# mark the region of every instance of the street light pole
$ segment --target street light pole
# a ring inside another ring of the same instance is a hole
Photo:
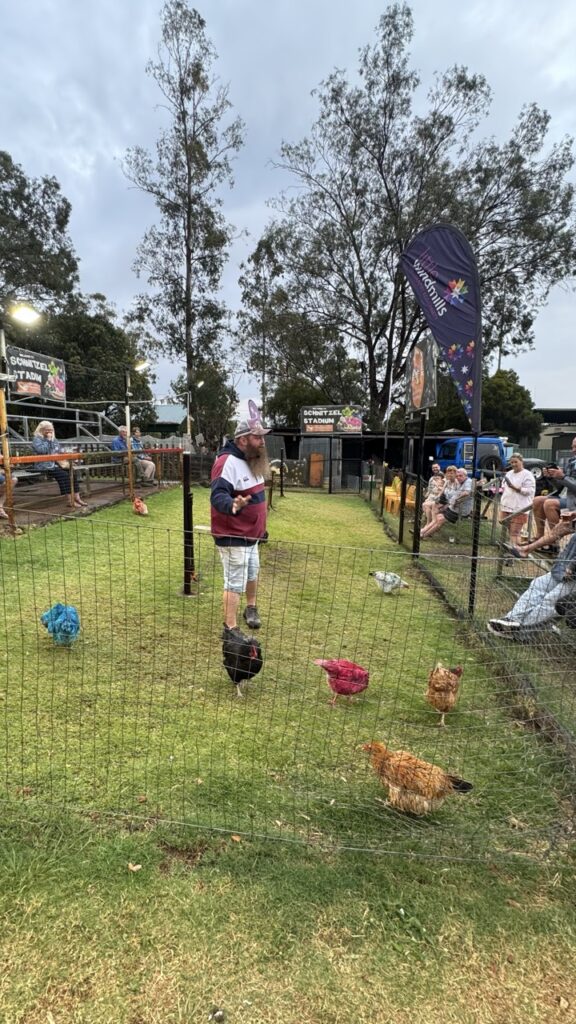
[[[132,460],[131,433],[131,425],[130,398],[132,397],[131,388],[130,369],[125,369],[125,416],[126,436],[128,468],[128,483],[130,500],[134,501],[135,496],[134,487],[134,470]]]
[[[192,440],[191,427],[192,418],[191,417],[191,390],[189,386],[186,395],[186,432],[190,440],[190,445]]]

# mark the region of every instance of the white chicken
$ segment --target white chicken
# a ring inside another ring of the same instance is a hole
[[[382,592],[388,594],[404,588],[409,588],[409,584],[402,579],[399,575],[393,572],[377,571],[373,571],[368,574],[373,577]]]

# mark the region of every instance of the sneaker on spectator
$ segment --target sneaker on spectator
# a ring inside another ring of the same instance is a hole
[[[252,605],[247,605],[243,613],[243,617],[250,629],[256,630],[261,628],[262,623],[258,613],[257,607]]]
[[[487,629],[492,633],[501,635],[512,634],[516,632],[522,628],[521,623],[512,620],[502,619],[491,619],[487,624]]]

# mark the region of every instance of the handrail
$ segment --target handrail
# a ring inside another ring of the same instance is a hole
[[[129,452],[109,449],[102,452],[81,452],[77,453],[64,451],[43,455],[38,454],[21,456],[10,456],[10,465],[20,465],[43,462],[66,461],[76,461],[85,460],[92,456],[96,456],[102,454],[111,454],[120,460],[127,458]],[[137,449],[136,451],[140,453],[148,453],[156,455],[167,453],[179,453],[184,450],[180,447],[174,447],[172,448],[155,448]],[[0,465],[2,465],[4,460],[0,454]],[[136,454],[133,450],[132,455]]]

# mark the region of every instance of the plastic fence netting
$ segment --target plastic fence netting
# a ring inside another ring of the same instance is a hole
[[[572,740],[576,731],[574,652],[565,629],[515,644],[486,635],[482,622],[507,610],[527,581],[503,574],[496,558],[484,558],[478,571],[475,621],[457,614],[468,593],[471,565],[466,552],[413,559],[399,550],[269,541],[261,547],[261,581],[258,599],[264,667],[238,695],[222,664],[222,567],[209,533],[194,532],[195,567],[199,577],[192,597],[182,597],[182,530],[101,522],[94,518],[56,523],[0,545],[2,648],[0,652],[0,766],[4,804],[13,809],[68,807],[93,816],[120,815],[151,825],[161,821],[340,848],[470,857],[512,853],[539,856],[574,832]],[[452,795],[425,817],[401,812],[388,804],[389,790],[374,773],[363,745],[376,739],[472,783],[472,791]],[[441,728],[439,710],[425,699],[428,677],[437,662],[463,669],[457,701]],[[334,695],[316,659],[346,659],[369,673],[369,687],[353,698]],[[57,602],[77,609],[81,632],[69,643],[58,644],[39,620]],[[371,572],[398,573],[410,586],[383,594]],[[535,723],[544,708],[551,738],[545,741]]]

